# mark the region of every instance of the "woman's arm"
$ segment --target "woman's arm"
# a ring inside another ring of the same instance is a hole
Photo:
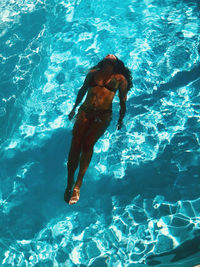
[[[123,79],[121,83],[120,84],[119,91],[120,107],[120,113],[118,122],[117,127],[118,130],[121,129],[122,125],[122,122],[126,111],[126,107],[127,93],[127,83],[126,79]]]
[[[84,82],[81,88],[79,89],[77,97],[74,105],[72,110],[69,114],[68,116],[70,121],[74,116],[75,114],[75,110],[78,105],[79,105],[83,98],[86,93],[89,86],[89,82],[91,78],[91,72],[89,72],[86,77]]]

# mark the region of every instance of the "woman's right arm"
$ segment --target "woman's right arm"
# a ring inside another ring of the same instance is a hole
[[[89,86],[89,82],[91,78],[91,74],[93,73],[89,72],[86,77],[84,82],[81,88],[79,89],[77,97],[74,105],[72,110],[69,114],[68,117],[70,121],[74,116],[75,114],[75,110],[78,105],[79,105],[87,91]]]

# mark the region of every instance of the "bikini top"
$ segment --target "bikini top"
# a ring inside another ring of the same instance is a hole
[[[97,86],[100,87],[104,87],[110,91],[115,92],[116,92],[118,88],[113,88],[112,82],[114,78],[112,78],[109,82],[104,85],[100,85],[95,82],[94,77],[94,75],[91,82],[90,81],[90,86],[93,87]]]

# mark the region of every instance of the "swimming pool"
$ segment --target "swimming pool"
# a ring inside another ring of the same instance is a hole
[[[199,5],[198,1],[152,0],[101,1],[87,0],[45,0],[20,1],[6,0],[0,4],[0,51],[1,73],[0,92],[0,142],[1,148],[0,167],[0,258],[2,266],[141,266],[164,264],[159,266],[193,266],[200,263],[199,253],[189,249],[185,242],[190,239],[194,243],[199,236],[200,220],[200,165],[199,144],[200,140],[199,91],[199,54],[200,48]],[[71,140],[71,132],[73,124],[67,117],[88,69],[109,53],[116,54],[131,70],[133,77],[133,87],[128,96],[127,107],[124,126],[121,131],[115,131],[119,110],[119,99],[115,97],[113,105],[113,119],[105,134],[96,144],[92,161],[85,177],[80,200],[75,206],[68,206],[63,200],[63,194],[66,183],[66,162]],[[161,253],[168,251],[174,251],[176,247],[183,249],[174,254],[180,256],[171,264],[172,254],[167,257]],[[152,259],[150,255],[160,255]]]

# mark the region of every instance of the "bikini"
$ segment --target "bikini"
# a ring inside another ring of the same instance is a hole
[[[85,105],[84,104],[80,106],[80,109],[86,113],[86,117],[91,120],[91,119],[95,121],[99,121],[99,122],[104,120],[110,115],[109,117],[111,117],[112,113],[112,109],[97,109],[93,107],[94,108],[89,108]],[[94,77],[90,83],[90,87],[94,87],[98,86],[99,87],[103,87],[115,93],[118,90],[114,88],[113,89],[113,85],[111,88],[110,82],[112,82],[112,78],[107,84],[103,85],[100,85],[95,82]]]
[[[94,77],[93,75],[92,81],[90,83],[90,87],[94,87],[98,86],[99,87],[103,87],[109,90],[110,91],[115,92],[118,90],[115,88],[112,87],[114,86],[108,85],[111,83],[113,79],[113,77],[107,84],[103,85],[100,85],[95,82]]]
[[[83,104],[80,106],[80,110],[85,112],[85,115],[88,120],[96,122],[102,122],[108,119],[109,121],[111,118],[112,114],[112,110],[110,109],[103,109],[89,108]]]

